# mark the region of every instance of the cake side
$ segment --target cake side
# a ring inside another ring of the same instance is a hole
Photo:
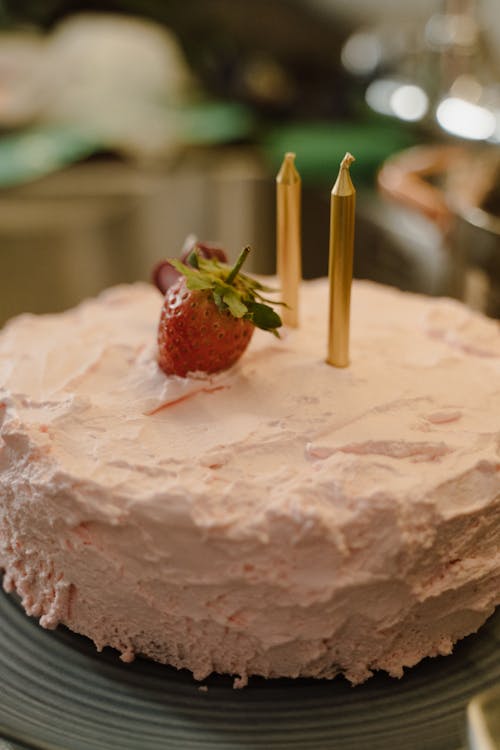
[[[303,284],[303,325],[276,342],[257,332],[246,356],[230,371],[214,377],[167,378],[158,370],[153,345],[161,297],[145,284],[117,288],[61,316],[23,317],[11,323],[0,337],[0,566],[5,569],[4,587],[19,592],[26,610],[49,628],[60,622],[93,638],[98,646],[113,645],[128,659],[137,653],[192,670],[199,679],[212,671],[273,676],[332,676],[341,671],[356,684],[378,668],[396,675],[428,654],[448,653],[457,639],[477,629],[500,601],[500,380],[500,338],[498,326],[452,301],[420,298],[364,282],[354,283],[351,368],[340,371],[325,364],[327,284],[322,281]]]

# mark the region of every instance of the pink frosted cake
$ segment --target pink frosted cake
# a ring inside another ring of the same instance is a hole
[[[477,630],[500,601],[500,327],[454,301],[426,299],[361,281],[353,285],[351,367],[338,370],[326,364],[327,282],[322,280],[303,284],[301,329],[284,331],[281,341],[257,330],[246,354],[233,369],[213,377],[167,378],[156,363],[155,341],[161,298],[155,288],[141,284],[115,288],[65,314],[38,317],[26,315],[12,321],[0,336],[0,555],[5,590],[18,592],[26,611],[48,629],[61,623],[93,639],[98,648],[113,645],[127,662],[137,654],[193,671],[198,680],[213,672],[234,674],[243,685],[248,675],[333,677],[340,673],[358,684],[379,668],[397,676],[426,656],[450,653],[456,640]]]

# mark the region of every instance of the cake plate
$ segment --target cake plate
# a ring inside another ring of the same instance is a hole
[[[460,642],[451,656],[424,660],[399,681],[380,674],[354,689],[342,677],[332,681],[251,679],[247,688],[234,691],[229,677],[211,677],[200,685],[187,673],[140,659],[124,665],[110,648],[99,655],[90,641],[63,628],[45,632],[34,620],[27,617],[13,598],[0,593],[0,738],[0,750],[247,750],[338,750],[457,750],[465,745],[465,706],[474,695],[500,681],[500,610],[477,633]]]

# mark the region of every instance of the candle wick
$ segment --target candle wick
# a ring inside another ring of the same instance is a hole
[[[340,167],[343,168],[348,169],[353,162],[357,160],[355,158],[351,153],[347,152],[346,153],[344,157],[341,162]]]

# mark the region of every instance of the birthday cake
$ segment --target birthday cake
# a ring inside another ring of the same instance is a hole
[[[244,356],[230,370],[212,375],[166,376],[158,366],[155,344],[161,297],[149,284],[116,287],[64,314],[18,317],[0,333],[0,560],[5,590],[18,594],[26,611],[48,629],[61,624],[94,640],[98,649],[112,645],[127,662],[137,654],[190,671],[200,680],[213,672],[234,674],[241,686],[249,675],[331,678],[342,673],[355,685],[381,669],[397,677],[424,657],[451,653],[455,641],[477,630],[500,602],[500,338],[499,326],[455,301],[417,297],[367,282],[353,283],[350,367],[341,370],[326,364],[328,282],[321,279],[301,285],[301,327],[285,330],[279,340],[257,329]]]

